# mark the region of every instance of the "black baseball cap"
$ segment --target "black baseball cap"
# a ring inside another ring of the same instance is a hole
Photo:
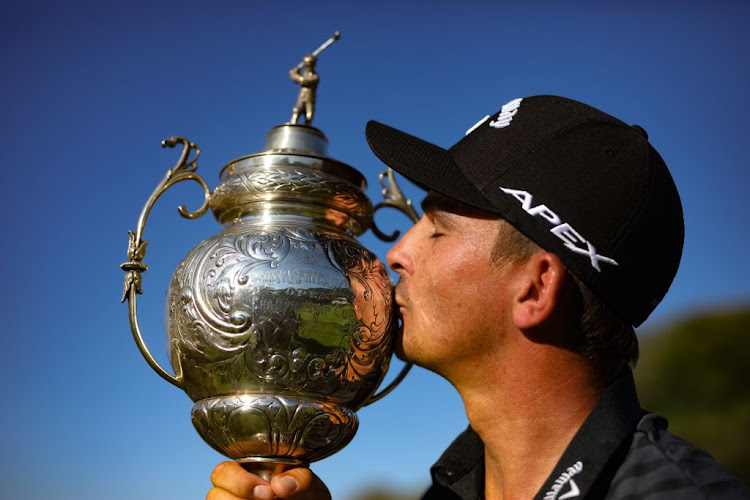
[[[684,241],[684,226],[681,202],[673,180],[664,161],[648,141],[647,133],[637,125],[631,126],[597,109],[577,101],[557,96],[533,96],[513,100],[469,129],[464,137],[448,150],[375,121],[367,122],[366,137],[372,151],[387,165],[424,188],[438,192],[472,206],[498,215],[543,248],[558,255],[567,268],[633,326],[640,326],[666,294],[678,269]]]

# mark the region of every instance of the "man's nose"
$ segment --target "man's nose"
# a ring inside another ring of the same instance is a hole
[[[413,274],[414,268],[414,262],[411,250],[414,234],[417,230],[416,224],[404,235],[398,241],[389,251],[386,258],[389,268],[400,275],[405,273],[409,274]]]

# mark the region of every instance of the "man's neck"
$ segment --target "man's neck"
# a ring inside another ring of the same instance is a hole
[[[482,377],[474,377],[455,384],[463,399],[469,423],[481,438],[485,446],[485,495],[488,500],[532,498],[550,474],[562,454],[600,397],[603,389],[596,384],[595,374],[590,364],[575,354],[552,347],[537,344],[527,346],[526,352],[483,363]],[[487,380],[496,381],[488,388]]]

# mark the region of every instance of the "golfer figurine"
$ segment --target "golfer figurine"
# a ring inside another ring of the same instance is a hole
[[[333,36],[326,41],[317,49],[310,54],[305,56],[302,62],[288,72],[291,80],[301,86],[296,103],[293,109],[290,123],[295,124],[299,123],[300,115],[304,116],[305,120],[305,124],[311,124],[314,116],[316,91],[319,81],[319,76],[315,71],[315,66],[318,54],[326,48],[332,43],[340,38],[340,34],[337,30]]]

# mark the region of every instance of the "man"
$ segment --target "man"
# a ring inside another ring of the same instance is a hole
[[[470,428],[457,438],[432,469],[433,483],[425,499],[499,499],[750,498],[746,486],[707,455],[666,432],[666,420],[640,409],[630,369],[639,354],[633,327],[641,324],[666,294],[679,265],[684,233],[681,203],[668,169],[640,127],[626,124],[585,104],[552,95],[513,100],[469,129],[463,139],[447,150],[376,122],[369,122],[366,133],[371,149],[383,162],[430,191],[423,203],[425,215],[388,254],[388,264],[401,277],[394,296],[404,325],[396,347],[398,355],[440,374],[452,383],[463,399]],[[215,468],[209,500],[245,498],[329,498],[324,485],[306,469],[295,469],[266,482],[245,472],[237,464],[225,463]]]

